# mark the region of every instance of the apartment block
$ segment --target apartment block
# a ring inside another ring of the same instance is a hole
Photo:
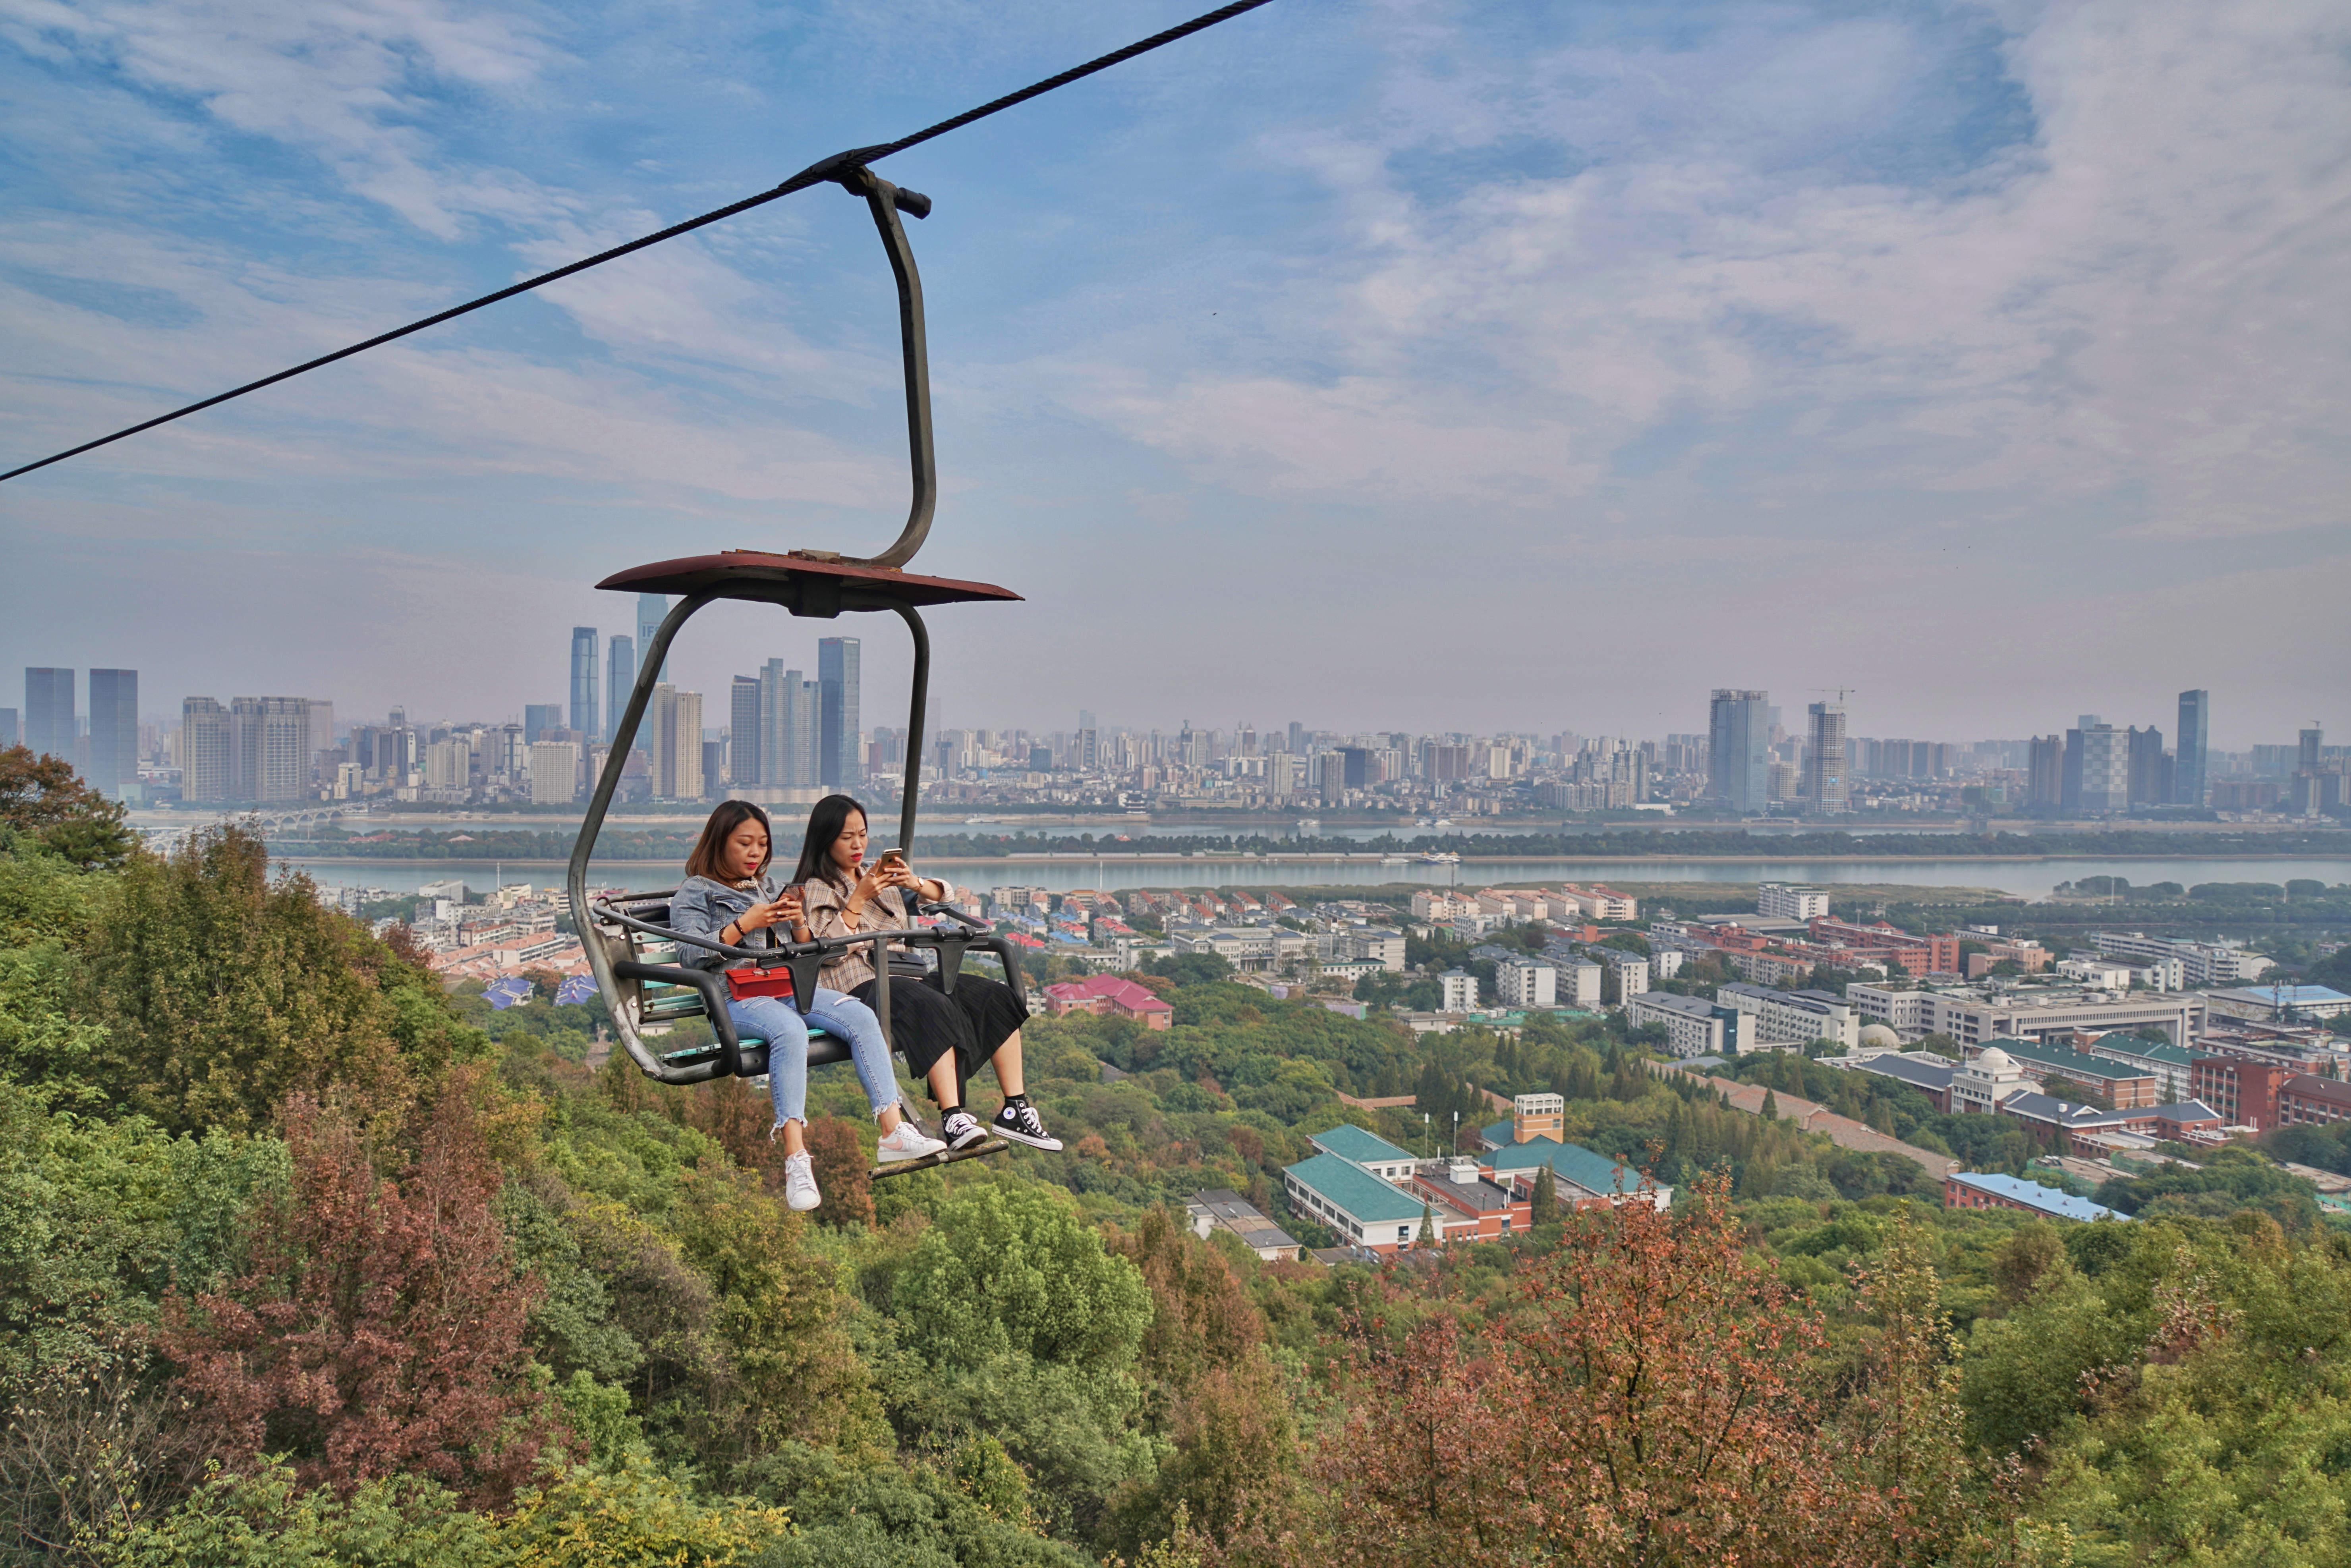
[[[2046,1039],[2081,1033],[2099,1035],[2116,1030],[2158,1030],[2174,1044],[2189,1045],[2202,1034],[2209,1010],[2203,996],[2196,993],[2125,993],[2066,987],[1916,986],[1889,982],[1856,982],[1846,987],[1846,998],[1863,1023],[1884,1022],[1907,1041],[1932,1033],[1947,1035],[1964,1046],[1980,1045],[2004,1038]]]
[[[1761,1049],[1803,1048],[1816,1040],[1828,1040],[1849,1051],[1858,1047],[1861,1020],[1853,1005],[1832,991],[1811,989],[1785,992],[1740,981],[1717,988],[1717,1002],[1755,1018],[1755,1045]]]

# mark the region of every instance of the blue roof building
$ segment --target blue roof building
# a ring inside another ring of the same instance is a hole
[[[1384,1254],[1408,1248],[1419,1238],[1426,1205],[1341,1155],[1326,1151],[1284,1169],[1285,1194],[1295,1212],[1311,1217],[1354,1244]],[[1374,1135],[1349,1127],[1367,1139]]]
[[[1317,1149],[1358,1166],[1375,1176],[1391,1182],[1411,1176],[1419,1162],[1417,1157],[1373,1133],[1353,1124],[1343,1124],[1309,1137]]]
[[[2098,1204],[2026,1179],[1997,1173],[1954,1172],[1946,1177],[1946,1207],[2001,1208],[2024,1211],[2053,1218],[2086,1221],[2101,1219],[2126,1220],[2130,1218]]]

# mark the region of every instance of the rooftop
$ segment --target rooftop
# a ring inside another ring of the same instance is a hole
[[[1634,1193],[1641,1188],[1640,1172],[1576,1145],[1558,1143],[1545,1136],[1526,1143],[1509,1145],[1495,1152],[1491,1165],[1498,1175],[1551,1166],[1558,1179],[1597,1196]]]
[[[2095,1203],[2022,1178],[1994,1173],[1953,1173],[1948,1179],[1953,1183],[2023,1204],[2053,1217],[2087,1221],[2106,1218],[2124,1220],[2129,1218]]]
[[[1318,1149],[1360,1164],[1416,1160],[1416,1156],[1374,1134],[1353,1124],[1343,1124],[1309,1136]]]
[[[1417,1220],[1425,1206],[1425,1200],[1408,1195],[1336,1155],[1322,1153],[1286,1168],[1286,1173],[1364,1224]]]
[[[2242,1003],[2289,1008],[2334,1005],[2337,1006],[2351,1005],[2351,997],[2323,985],[2283,984],[2278,986],[2258,985],[2211,991],[2209,996]]]
[[[2064,1047],[2024,1040],[2001,1039],[1984,1042],[1987,1050],[1996,1047],[2020,1062],[2047,1069],[2081,1081],[2112,1081],[2147,1077],[2145,1071]]]

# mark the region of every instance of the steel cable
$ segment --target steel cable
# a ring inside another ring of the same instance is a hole
[[[1228,5],[890,142],[839,152],[810,165],[776,187],[302,363],[1,474],[0,483],[267,387],[708,225],[837,177],[845,171],[879,161],[1261,6],[1271,0],[1234,0]]]

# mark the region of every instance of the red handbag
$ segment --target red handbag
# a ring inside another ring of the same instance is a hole
[[[778,967],[771,969],[729,969],[724,972],[732,995],[737,1001],[763,997],[789,998],[794,995],[794,985],[788,970]]]

